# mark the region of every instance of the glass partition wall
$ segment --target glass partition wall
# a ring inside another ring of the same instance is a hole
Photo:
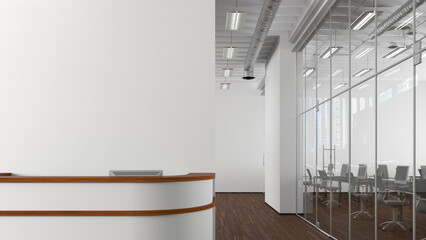
[[[426,40],[426,1],[416,0],[341,0],[336,2],[325,18],[317,27],[312,37],[306,41],[305,48],[297,54],[303,63],[298,69],[297,161],[298,171],[298,214],[324,233],[338,239],[426,239],[426,146],[426,99],[426,62],[426,53],[422,43]]]

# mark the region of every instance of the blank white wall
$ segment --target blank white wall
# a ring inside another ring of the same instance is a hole
[[[231,88],[225,91],[219,89],[219,83],[217,83],[216,90],[215,107],[215,158],[216,180],[216,191],[221,192],[264,192],[264,168],[263,164],[264,142],[264,131],[265,123],[264,112],[265,104],[264,97],[260,96],[260,92],[257,88],[256,82],[236,82],[231,84]]]
[[[214,158],[214,13],[214,1],[183,0],[179,1],[117,0],[5,0],[0,2],[0,129],[0,159],[1,170],[26,175],[106,175],[110,169],[165,169],[165,174],[195,171],[212,171]]]

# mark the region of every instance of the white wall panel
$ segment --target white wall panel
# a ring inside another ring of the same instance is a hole
[[[221,192],[264,192],[264,167],[263,162],[264,146],[265,116],[264,118],[265,99],[257,88],[257,81],[250,82],[232,82],[229,90],[220,90],[217,83],[215,101],[216,105],[215,118],[215,161],[216,183],[216,191]]]
[[[214,92],[215,2],[193,0],[171,1],[123,0],[5,0],[0,2],[0,99],[0,149],[1,171],[9,171],[21,175],[107,175],[109,169],[164,169],[166,174],[213,170],[214,154]]]

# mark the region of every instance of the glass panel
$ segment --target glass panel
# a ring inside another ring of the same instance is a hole
[[[297,80],[297,113],[299,114],[305,111],[305,85],[304,68],[305,64],[306,66],[305,59],[305,50],[302,52],[297,52]]]
[[[317,53],[318,77],[317,86],[313,85],[313,89],[317,89],[317,98],[319,103],[323,102],[330,98],[330,94],[331,68],[331,59],[333,55],[338,53],[341,49],[334,45],[332,39],[331,25],[332,21],[331,16],[329,15],[324,23],[320,28],[317,34]]]
[[[331,150],[327,152],[332,155],[333,159],[332,166],[328,168],[332,170],[330,174],[332,183],[331,191],[333,192],[332,197],[332,235],[339,239],[347,239],[349,231],[348,200],[348,184],[347,171],[349,163],[349,140],[348,136],[349,128],[348,119],[349,97],[349,93],[347,92],[334,98],[332,102],[332,140],[333,142]]]
[[[347,0],[340,0],[332,10],[332,45],[339,49],[331,58],[332,69],[330,74],[332,79],[332,90],[333,96],[342,92],[348,89],[349,85],[349,37],[348,8],[349,4]]]
[[[397,63],[403,59],[410,56],[412,52],[411,48],[413,43],[412,25],[408,22],[413,14],[412,12],[406,15],[399,21],[387,28],[378,28],[377,46],[377,60],[378,72],[380,72],[386,68]],[[382,0],[377,0],[378,10],[378,26],[389,17],[395,15],[394,11],[398,9],[403,4],[408,1],[402,0],[396,1]],[[389,74],[395,74],[402,69],[398,68],[394,68],[394,73],[390,72],[386,72]]]
[[[317,208],[317,193],[318,189],[317,186],[318,182],[316,176],[316,124],[315,126],[316,117],[315,110],[311,110],[305,114],[305,127],[306,131],[305,136],[305,163],[306,161],[305,170],[305,181],[308,181],[309,183],[305,188],[305,195],[304,199],[305,213],[306,219],[315,225],[316,224]]]
[[[297,118],[297,174],[297,213],[303,216],[304,218],[304,200],[303,196],[307,189],[310,183],[308,178],[304,175],[305,170],[304,157],[304,116],[302,115]]]
[[[396,237],[399,239],[412,239],[412,233],[410,229],[412,225],[412,204],[413,198],[412,191],[412,187],[409,176],[413,176],[413,93],[412,89],[413,85],[413,70],[412,59],[409,59],[378,76],[377,117],[377,162],[378,166],[386,169],[388,173],[381,171],[382,179],[378,178],[378,187],[380,191],[377,201],[377,217],[379,226],[384,230],[378,232],[378,239],[387,239]],[[402,69],[397,73],[391,75],[387,74],[397,68]]]
[[[310,109],[315,106],[316,102],[316,78],[317,74],[316,57],[316,37],[314,37],[307,45],[305,49],[305,66],[306,86],[305,84],[306,92],[306,110]]]
[[[349,192],[351,208],[351,239],[375,239],[374,213],[374,193],[370,186],[374,186],[374,181],[368,181],[368,176],[374,175],[375,163],[375,86],[374,78],[362,84],[357,86],[352,89],[351,112],[351,121],[352,125],[351,130],[351,156]]]
[[[423,52],[420,58],[423,62],[416,66],[416,122],[416,164],[414,170],[417,178],[416,185],[416,198],[415,211],[416,221],[415,219],[416,227],[416,239],[422,239],[426,238],[426,228],[424,227],[426,222],[426,148],[424,147],[426,143],[426,68],[426,63],[424,63],[426,56],[426,52]],[[426,18],[426,5],[422,5],[416,9],[416,40],[422,42],[423,50],[426,45],[426,26],[425,22]]]
[[[375,70],[375,38],[370,38],[371,34],[375,32],[375,2],[371,0],[365,1],[351,1],[351,86],[353,86],[351,93],[351,159],[347,186],[349,191],[350,205],[349,207],[351,227],[350,231],[351,239],[374,239],[376,233],[374,217],[375,213],[374,194],[374,180],[369,180],[368,176],[374,174],[375,162],[375,82],[374,78]]]
[[[330,179],[328,168],[329,164],[333,164],[333,158],[331,154],[332,151],[330,145],[331,145],[330,134],[330,101],[327,101],[319,106],[317,114],[317,170],[318,178],[320,186],[319,188],[318,207],[317,212],[318,210],[318,224],[321,229],[326,232],[330,234],[330,227],[331,215],[330,207],[332,199],[331,198],[331,193],[333,190]]]
[[[339,239],[348,239],[349,229],[349,214],[348,203],[347,186],[347,177],[346,173],[349,162],[349,147],[348,140],[349,126],[348,122],[349,92],[341,93],[349,88],[349,55],[350,51],[349,44],[349,23],[348,18],[349,2],[345,0],[340,0],[332,10],[332,40],[334,46],[340,48],[338,52],[332,56],[331,62],[332,66],[332,70],[330,75],[332,80],[332,95],[336,97],[332,98],[331,111],[332,115],[331,120],[331,138],[332,142],[329,149],[324,152],[332,157],[332,162],[327,168],[330,179],[330,186],[329,191],[331,192],[329,205],[331,212],[331,235]]]
[[[351,38],[351,63],[352,67],[351,71],[352,79],[351,77],[352,86],[375,75],[375,39],[370,37],[372,33],[374,33],[375,24],[374,13],[374,0],[351,0],[351,23],[352,27]],[[365,19],[365,24],[363,24],[362,19]]]

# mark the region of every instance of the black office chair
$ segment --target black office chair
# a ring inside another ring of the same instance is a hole
[[[333,193],[338,191],[339,189],[338,187],[332,186],[332,182],[328,180],[330,179],[329,178],[324,170],[318,170],[319,176],[320,174],[319,178],[321,179],[321,183],[320,184],[323,189],[330,191],[330,194],[334,194]],[[328,200],[323,201],[322,204],[327,206],[334,202],[335,203],[339,205],[337,206],[341,206],[341,203],[336,200],[326,199]]]

